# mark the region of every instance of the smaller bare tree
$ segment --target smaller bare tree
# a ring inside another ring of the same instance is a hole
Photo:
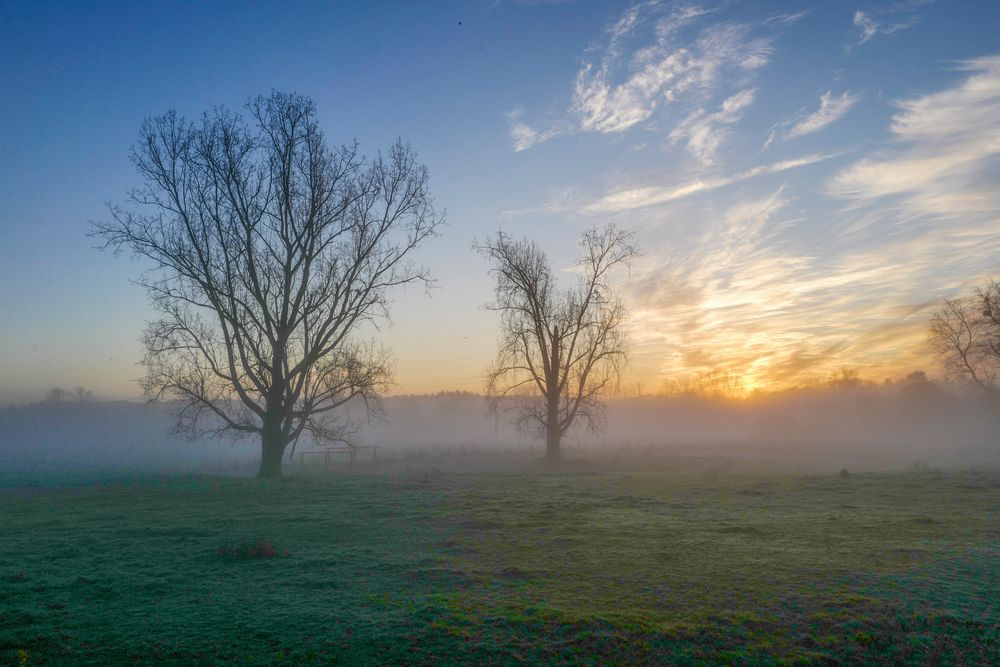
[[[930,345],[939,355],[946,371],[949,375],[966,381],[983,393],[992,394],[998,391],[997,381],[1000,376],[1000,283],[993,282],[986,287],[977,289],[972,297],[947,300],[932,317],[929,338]]]
[[[615,297],[607,280],[615,268],[628,265],[637,252],[631,235],[613,226],[585,231],[580,243],[583,252],[576,266],[576,286],[562,290],[558,287],[546,254],[536,243],[526,239],[518,241],[503,232],[475,248],[493,264],[496,300],[486,307],[502,314],[497,359],[488,372],[486,394],[493,414],[509,416],[519,430],[546,438],[546,456],[557,459],[562,438],[580,418],[593,432],[603,427],[604,407],[601,399],[619,380],[627,355],[624,325],[627,312],[621,300]]]

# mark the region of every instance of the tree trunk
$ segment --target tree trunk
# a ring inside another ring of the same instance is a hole
[[[547,428],[546,449],[546,457],[549,459],[559,459],[561,455],[560,452],[560,445],[561,437],[558,431],[558,427],[553,428],[551,426]]]
[[[265,424],[261,438],[261,456],[260,465],[257,475],[257,479],[282,477],[282,459],[287,443],[283,441],[277,428]]]
[[[556,459],[560,458],[560,448],[561,434],[559,426],[558,411],[558,396],[555,400],[549,399],[547,409],[546,440],[546,457],[549,459]]]
[[[560,441],[562,435],[559,422],[559,401],[560,395],[558,390],[560,342],[558,325],[551,334],[550,368],[546,375],[546,394],[547,410],[546,433],[546,458],[552,460],[560,458]]]

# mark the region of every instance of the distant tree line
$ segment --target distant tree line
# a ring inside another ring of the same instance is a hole
[[[81,386],[72,389],[68,389],[60,387],[54,387],[48,390],[45,395],[45,401],[54,403],[71,402],[86,402],[94,400],[94,395],[92,391]]]

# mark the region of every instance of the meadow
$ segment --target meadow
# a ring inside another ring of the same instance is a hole
[[[619,664],[1000,664],[1000,472],[984,470],[836,474],[768,471],[704,465],[617,465],[577,462],[555,467],[526,462],[469,469],[424,464],[303,475],[265,481],[220,476],[126,475],[85,480],[6,480],[0,492],[0,665],[133,664],[177,665],[614,663]]]

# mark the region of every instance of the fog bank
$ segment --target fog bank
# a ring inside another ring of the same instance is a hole
[[[568,457],[588,454],[661,453],[693,457],[718,457],[805,466],[851,466],[858,469],[903,468],[923,464],[945,467],[1000,464],[1000,411],[995,404],[973,397],[961,397],[930,381],[887,387],[879,386],[798,390],[738,400],[692,395],[621,398],[609,401],[604,433],[575,432],[563,443]],[[251,471],[259,449],[254,440],[207,439],[192,441],[170,435],[172,421],[167,405],[81,400],[43,402],[0,409],[0,469],[4,472],[92,471],[99,470],[185,470],[235,472]],[[444,393],[435,395],[390,397],[385,400],[385,421],[366,422],[356,405],[349,413],[359,424],[352,441],[362,445],[377,445],[383,459],[417,453],[461,456],[504,452],[541,453],[541,444],[488,415],[483,397],[468,393]],[[298,443],[299,451],[316,447],[308,441]]]

